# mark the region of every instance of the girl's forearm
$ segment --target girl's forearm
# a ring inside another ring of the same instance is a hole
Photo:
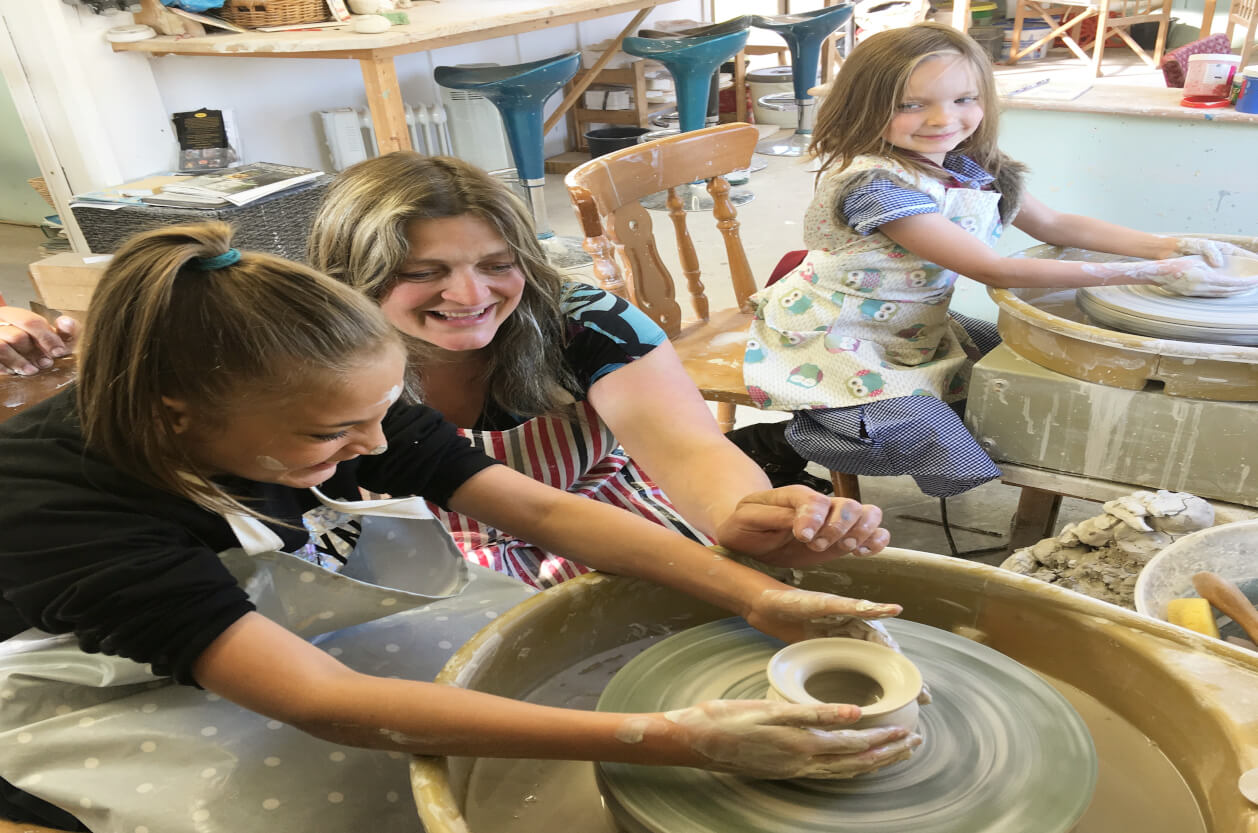
[[[758,572],[742,566],[662,526],[612,506],[546,487],[506,467],[496,466],[478,473],[456,492],[450,506],[548,551],[606,572],[640,578],[672,588],[742,616],[764,590],[786,587]]]
[[[1066,247],[1074,247],[1152,260],[1166,259],[1176,256],[1176,246],[1174,237],[1164,237],[1076,214],[1059,214],[1043,229],[1038,229],[1034,236],[1046,243]]]
[[[348,674],[320,694],[326,713],[297,726],[311,734],[339,744],[434,756],[456,755],[694,765],[698,759],[682,744],[678,727],[657,715],[624,715],[543,706],[450,686]]]

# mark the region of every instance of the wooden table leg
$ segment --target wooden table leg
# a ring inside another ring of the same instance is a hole
[[[1061,495],[1023,485],[1018,505],[1012,524],[1009,544],[1010,550],[1031,545],[1045,538],[1053,537],[1062,499]]]
[[[1204,38],[1210,35],[1212,27],[1216,4],[1216,0],[1205,0],[1203,8],[1203,12],[1202,21],[1200,29],[1199,38]]]
[[[405,116],[405,108],[392,57],[372,57],[360,58],[360,65],[377,144],[378,153],[382,155],[395,151],[413,149]]]

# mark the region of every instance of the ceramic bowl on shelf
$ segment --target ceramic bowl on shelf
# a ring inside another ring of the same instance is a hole
[[[893,725],[914,730],[918,721],[917,698],[923,686],[922,676],[916,666],[901,653],[876,643],[851,638],[833,637],[807,640],[789,645],[773,655],[766,668],[769,684],[769,699],[801,704],[832,703],[847,703],[861,707],[862,717],[852,728],[864,728]]]

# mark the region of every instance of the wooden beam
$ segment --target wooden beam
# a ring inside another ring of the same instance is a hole
[[[543,128],[543,136],[555,126],[568,110],[583,93],[598,74],[618,51],[626,36],[643,21],[651,9],[645,8],[639,10],[600,57],[593,67],[574,85],[557,108],[546,121]]]
[[[383,155],[394,151],[412,149],[409,130],[406,123],[404,106],[393,58],[365,58],[360,60],[367,100],[370,109],[379,154]]]

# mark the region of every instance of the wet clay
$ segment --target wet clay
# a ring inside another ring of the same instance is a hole
[[[1104,503],[1101,514],[1076,524],[1069,524],[1056,536],[1017,550],[1001,564],[1002,568],[1070,589],[1116,605],[1135,610],[1134,587],[1139,573],[1151,558],[1179,537],[1212,526],[1215,514],[1209,503],[1191,494],[1160,490],[1155,492],[1141,491]]]

